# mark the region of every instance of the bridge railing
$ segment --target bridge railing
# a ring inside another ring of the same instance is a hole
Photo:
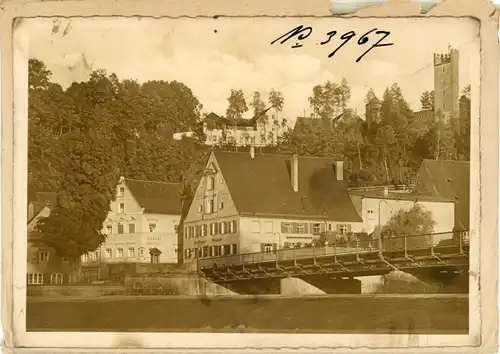
[[[458,246],[461,248],[469,242],[469,230],[463,231],[417,235],[413,235],[397,237],[381,237],[377,239],[369,240],[355,240],[348,242],[328,244],[320,247],[316,246],[297,248],[287,248],[266,252],[261,252],[222,256],[207,258],[201,258],[197,260],[198,269],[209,268],[216,266],[228,266],[245,264],[313,258],[327,256],[356,255],[373,252],[378,252],[380,256],[385,253],[398,251],[409,252],[438,247],[451,246]]]

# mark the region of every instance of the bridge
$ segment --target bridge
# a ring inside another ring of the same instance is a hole
[[[397,237],[381,238],[371,241],[357,241],[329,244],[322,247],[312,247],[281,249],[273,251],[197,259],[198,274],[202,277],[236,292],[246,294],[279,294],[281,290],[281,278],[298,278],[327,293],[361,293],[361,283],[356,277],[383,275],[395,270],[399,270],[413,275],[424,282],[437,282],[449,288],[448,292],[468,292],[469,244],[469,230],[466,231]]]

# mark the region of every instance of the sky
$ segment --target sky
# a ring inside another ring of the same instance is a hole
[[[309,115],[311,111],[308,100],[314,86],[330,80],[338,83],[345,77],[352,88],[350,107],[364,114],[364,98],[371,87],[380,98],[386,87],[395,82],[402,88],[404,96],[414,110],[420,110],[420,93],[433,89],[433,53],[447,53],[449,46],[459,50],[460,88],[470,84],[474,70],[471,56],[479,54],[478,25],[474,20],[465,18],[423,19],[257,18],[181,18],[177,19],[95,18],[45,19],[26,19],[17,29],[21,33],[29,33],[29,56],[42,60],[53,73],[53,80],[66,87],[74,81],[86,80],[91,69],[102,68],[115,73],[122,79],[180,81],[189,86],[203,105],[203,111],[224,115],[228,104],[227,99],[232,88],[243,90],[249,103],[254,91],[259,91],[266,99],[271,88],[281,91],[285,101],[282,116],[293,122],[297,116]],[[292,39],[283,44],[271,42],[300,25],[310,26],[313,32],[301,42],[302,48],[291,48],[298,40]],[[383,43],[394,43],[390,46],[374,48],[357,63],[357,58],[381,37],[372,33],[367,43],[360,46],[357,42],[363,34],[374,28],[391,32]],[[350,30],[357,34],[329,59],[328,54],[342,43],[340,36]],[[327,32],[337,30],[337,34],[325,45],[318,44],[328,39]]]

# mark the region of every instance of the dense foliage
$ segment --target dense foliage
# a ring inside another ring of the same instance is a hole
[[[470,86],[464,89],[461,96],[459,114],[445,120],[441,114],[434,115],[434,92],[426,92],[421,95],[422,113],[413,112],[403,96],[403,92],[396,83],[386,89],[380,101],[372,90],[368,91],[365,103],[369,103],[375,98],[380,104],[379,114],[372,114],[370,121],[359,116],[365,112],[355,112],[349,109],[350,89],[345,79],[339,84],[330,82],[314,87],[312,95],[309,100],[318,122],[326,120],[327,124],[322,123],[300,130],[293,130],[283,138],[279,151],[286,153],[296,152],[303,155],[330,156],[344,161],[351,174],[351,184],[356,185],[370,185],[394,183],[410,183],[423,159],[440,159],[469,160],[470,152]]]
[[[83,253],[96,249],[106,239],[100,230],[116,192],[115,187],[120,175],[130,178],[184,183],[184,216],[211,149],[199,142],[204,140],[204,132],[200,123],[202,106],[189,87],[177,81],[150,81],[142,83],[132,80],[121,80],[115,75],[102,70],[95,70],[86,82],[74,83],[66,89],[51,81],[51,73],[42,62],[32,59],[29,63],[29,85],[28,194],[31,201],[36,192],[57,192],[58,202],[52,207],[50,216],[40,221],[38,228],[45,242],[63,256],[76,260]],[[309,102],[315,115],[322,123],[316,126],[320,129],[290,130],[287,119],[282,114],[285,103],[282,93],[273,89],[266,100],[259,92],[254,92],[248,104],[242,89],[232,89],[229,94],[226,117],[237,121],[249,108],[265,127],[263,134],[272,134],[271,129],[284,136],[265,151],[332,157],[343,161],[350,172],[352,184],[382,184],[394,182],[407,182],[423,158],[442,159],[468,159],[470,146],[470,87],[465,89],[460,100],[460,114],[448,121],[432,116],[415,114],[410,108],[397,84],[388,87],[382,96],[380,114],[373,115],[370,124],[359,116],[364,113],[349,109],[351,89],[344,78],[339,84],[330,81],[314,87]],[[432,110],[434,103],[434,92],[424,92],[421,98],[422,110]],[[195,131],[195,137],[173,140],[173,132]],[[369,89],[365,103],[371,102],[377,95]],[[234,145],[228,144],[221,149],[235,149]],[[327,130],[322,122],[329,122]]]
[[[128,80],[121,81],[113,74],[109,75],[103,70],[94,71],[87,82],[74,83],[65,90],[57,84],[51,82],[51,73],[39,60],[29,60],[29,140],[28,144],[29,162],[28,169],[29,177],[28,186],[30,201],[37,191],[56,192],[58,197],[49,217],[40,219],[37,228],[46,244],[53,247],[60,255],[75,260],[83,253],[94,250],[106,239],[101,232],[102,225],[109,211],[110,202],[116,198],[116,184],[121,174],[131,178],[185,183],[187,199],[200,174],[207,154],[206,149],[198,145],[194,139],[173,140],[173,131],[193,130],[199,121],[201,105],[190,89],[180,82],[151,81],[142,84]]]

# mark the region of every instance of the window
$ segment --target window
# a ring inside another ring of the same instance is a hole
[[[123,256],[123,248],[120,247],[116,249],[116,257],[118,258],[122,258]]]
[[[214,177],[212,176],[208,176],[207,179],[207,190],[212,190],[214,187]]]
[[[128,257],[135,257],[135,248],[131,247],[129,247],[128,250]]]
[[[118,212],[120,213],[124,213],[125,211],[125,207],[124,203],[120,203],[119,205],[119,209]]]
[[[178,224],[174,224],[174,231],[175,235],[178,235],[179,231],[179,226]]]
[[[230,233],[236,233],[236,220],[235,222],[234,220],[230,222]]]
[[[194,226],[189,226],[189,238],[193,238],[194,236]]]
[[[219,204],[219,209],[223,209],[224,207],[224,203],[222,200]]]
[[[144,248],[139,248],[139,256],[142,256],[140,257],[144,256]]]
[[[215,223],[211,223],[210,226],[210,235],[216,235],[216,225]]]
[[[112,227],[111,225],[107,225],[106,228],[106,233],[107,235],[111,235],[112,233]]]
[[[49,260],[49,252],[45,251],[41,251],[40,253],[39,251],[39,262],[42,263],[47,263]]]
[[[282,232],[285,233],[292,233],[293,231],[293,225],[290,223],[282,223]]]
[[[122,223],[118,223],[118,234],[123,234],[124,232],[124,227]]]
[[[313,229],[312,231],[314,232],[311,232],[315,235],[321,234],[320,233],[320,225],[319,223],[315,223],[314,225],[313,223]]]
[[[330,224],[328,224],[328,230],[331,231],[332,229],[332,225]]]
[[[149,223],[149,230],[150,232],[154,232],[156,228],[156,223]]]
[[[125,196],[124,195],[125,188],[124,187],[120,187],[119,190],[118,196],[121,197]]]
[[[349,232],[349,228],[348,225],[344,224],[340,224],[342,225],[338,225],[338,231],[342,234],[346,234]]]
[[[302,234],[306,233],[306,229],[304,224],[297,224],[296,227],[296,231],[298,234]]]
[[[199,205],[198,208],[198,212],[201,213],[203,209],[202,205]]]
[[[252,232],[255,233],[260,233],[260,221],[256,220],[258,221],[252,221]]]
[[[105,250],[105,258],[112,258],[112,250],[113,249],[109,248]]]
[[[222,235],[226,234],[226,223],[224,222],[220,222],[219,225],[219,234],[223,234]]]
[[[28,274],[28,284],[34,285],[38,285],[43,284],[43,274],[41,273],[32,273]]]
[[[135,233],[135,224],[129,224],[129,233]]]
[[[263,226],[264,232],[267,233],[273,233],[273,222],[271,221],[264,221]]]
[[[95,252],[91,252],[87,254],[86,253],[87,259],[90,259],[90,261],[96,261],[97,259],[96,254]]]
[[[84,263],[88,262],[89,258],[87,253],[86,253],[82,255],[81,258],[82,263]]]
[[[184,230],[184,238],[188,238],[188,227],[185,227]]]
[[[208,225],[204,224],[202,225],[201,226],[201,236],[203,237],[207,236],[207,226]]]
[[[213,213],[214,211],[214,202],[211,198],[210,200],[207,200],[207,208],[206,213]]]
[[[237,253],[237,244],[232,244],[232,249],[231,253],[232,255],[236,255]]]
[[[230,255],[231,253],[231,245],[229,244],[227,244],[223,246],[223,251],[224,255]]]
[[[58,285],[63,284],[63,274],[59,273],[52,273],[50,276],[50,284],[53,285]]]
[[[272,253],[273,249],[273,248],[272,244],[265,244],[264,247],[264,252],[267,253]]]

